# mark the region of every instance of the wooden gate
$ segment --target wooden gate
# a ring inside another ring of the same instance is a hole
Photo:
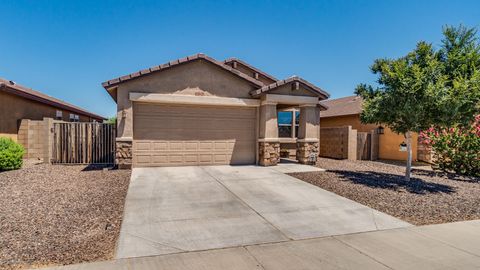
[[[377,160],[378,158],[378,144],[379,146],[378,139],[378,134],[374,131],[370,131],[372,132],[358,132],[357,135],[357,160]]]
[[[52,163],[63,164],[115,164],[115,146],[116,130],[114,124],[98,123],[82,123],[78,122],[70,123],[53,123],[53,140]]]
[[[358,132],[357,135],[357,160],[370,160],[371,158],[371,134],[366,132]]]

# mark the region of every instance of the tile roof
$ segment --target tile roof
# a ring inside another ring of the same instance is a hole
[[[179,59],[160,65],[156,66],[133,73],[110,80],[102,83],[102,85],[106,90],[121,83],[149,74],[160,71],[185,63],[193,61],[202,59],[214,64],[248,81],[254,85],[260,87],[264,85],[263,83],[235,69],[204,54],[201,53]]]
[[[231,58],[227,59],[222,62],[216,60],[204,54],[200,53],[194,55],[168,62],[168,63],[156,66],[133,73],[103,82],[102,85],[116,101],[115,94],[111,91],[115,91],[115,86],[127,81],[135,79],[152,73],[157,72],[185,63],[197,60],[205,60],[218,66],[236,75],[237,76],[246,80],[258,88],[258,89],[250,92],[251,95],[257,95],[288,83],[297,82],[303,85],[304,87],[325,99],[329,98],[329,94],[320,88],[305,80],[296,76],[283,80],[278,80],[274,77],[260,70],[237,58]],[[274,83],[267,85],[260,81],[236,69],[229,65],[230,63],[235,61],[255,72],[275,82]]]
[[[362,111],[362,107],[363,101],[361,97],[357,96],[347,96],[342,98],[326,100],[320,103],[328,107],[328,109],[320,113],[320,117],[322,118],[340,116],[360,114]]]
[[[235,62],[239,63],[244,66],[251,70],[251,71],[256,72],[265,77],[269,79],[274,82],[279,80],[277,79],[271,75],[249,64],[237,58],[233,57],[225,60],[224,61],[225,64],[229,64]]]
[[[34,90],[21,85],[15,83],[15,82],[0,78],[0,91],[4,91],[13,94],[32,100],[46,104],[55,107],[91,117],[98,120],[105,120],[106,118],[93,113],[87,111],[81,108],[63,101]]]
[[[265,92],[267,92],[277,88],[283,85],[285,85],[290,83],[297,82],[304,86],[305,88],[326,99],[330,96],[329,94],[320,88],[305,80],[299,77],[295,76],[294,76],[287,79],[277,81],[269,85],[264,86],[259,89],[251,91],[250,93],[255,96],[255,95],[259,95]]]

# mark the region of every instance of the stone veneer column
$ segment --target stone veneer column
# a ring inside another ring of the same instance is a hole
[[[317,141],[297,141],[297,145],[296,156],[299,163],[304,164],[314,165],[316,163],[318,155],[319,155],[319,142]]]
[[[267,102],[263,101],[260,107],[259,122],[260,127],[259,130],[259,141],[258,139],[259,147],[259,165],[266,166],[273,166],[277,164],[280,160],[280,142],[278,136],[277,111],[276,107],[277,103]]]
[[[259,165],[264,166],[272,166],[277,165],[280,160],[280,143],[278,142],[272,142],[260,141],[259,144]]]
[[[129,98],[129,94],[128,91],[117,91],[117,128],[116,149],[116,163],[119,169],[128,169],[132,168],[133,149],[133,106],[132,102]]]
[[[320,114],[320,110],[317,106],[312,104],[313,105],[300,105],[300,114],[298,135],[296,156],[299,163],[312,165],[316,163],[319,152],[319,134]]]
[[[116,141],[116,163],[119,169],[131,169],[132,167],[132,143],[133,143],[131,139],[121,138],[117,138]]]

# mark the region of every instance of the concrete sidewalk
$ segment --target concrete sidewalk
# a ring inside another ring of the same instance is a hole
[[[274,270],[311,269],[438,269],[480,269],[480,220],[473,221],[416,227],[403,228],[338,236],[255,245],[231,248],[181,253],[149,257],[142,257],[60,267],[49,269],[66,270],[85,269],[98,270],[115,269],[164,270],[189,270],[193,269],[224,270],[270,269]]]

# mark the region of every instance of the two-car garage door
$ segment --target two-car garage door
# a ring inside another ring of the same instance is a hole
[[[134,121],[133,162],[135,167],[160,166],[204,165],[225,164],[255,164],[256,134],[256,109],[252,107],[221,107],[176,105],[134,102]]]

